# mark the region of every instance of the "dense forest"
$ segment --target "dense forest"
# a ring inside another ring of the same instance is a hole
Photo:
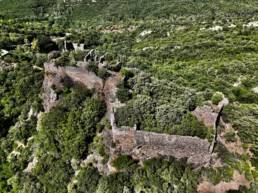
[[[120,1],[94,0],[68,1],[54,0],[1,0],[0,5],[0,150],[0,193],[163,193],[216,193],[237,192],[256,193],[258,189],[258,36],[258,2],[253,0],[226,1],[198,0],[137,0]],[[61,80],[61,86],[52,86],[51,89],[56,95],[57,104],[48,110],[44,109],[44,81],[52,75],[46,72],[44,64],[54,62],[58,68],[77,67],[90,57],[92,52],[104,67],[98,67],[96,60],[91,58],[85,68],[105,82],[114,74],[118,74],[122,77],[117,86],[116,97],[123,105],[114,112],[116,125],[120,128],[126,127],[136,127],[137,131],[174,135],[197,137],[210,143],[216,135],[213,124],[207,124],[205,118],[217,113],[216,109],[224,99],[229,101],[223,108],[218,128],[218,139],[213,154],[215,161],[206,166],[197,167],[188,163],[186,158],[178,159],[171,156],[161,156],[143,160],[134,159],[133,155],[113,155],[105,144],[104,133],[111,130],[112,126],[107,117],[109,110],[104,95],[93,88],[88,88],[80,82],[73,82],[67,77]],[[103,172],[100,168],[108,165],[108,172]],[[204,113],[204,118],[200,117],[199,113]]]

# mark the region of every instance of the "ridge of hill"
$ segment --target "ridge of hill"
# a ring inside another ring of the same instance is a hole
[[[0,15],[4,17],[14,17],[18,18],[23,17],[50,17],[50,16],[54,17],[67,16],[73,20],[90,20],[95,18],[102,19],[118,20],[122,19],[131,18],[140,19],[148,17],[158,17],[200,15],[206,17],[218,17],[224,14],[229,15],[252,17],[253,14],[258,12],[258,2],[250,0],[241,0],[237,2],[230,0],[213,1],[211,0],[202,1],[204,0],[160,0],[156,1],[142,0],[130,0],[126,1],[122,0],[114,0],[110,1],[106,0],[24,0],[26,1],[18,0],[0,0]]]

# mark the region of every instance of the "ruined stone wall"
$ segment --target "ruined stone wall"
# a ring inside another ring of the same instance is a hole
[[[115,143],[115,148],[111,151],[115,152],[113,153],[131,155],[135,159],[140,160],[144,160],[156,157],[163,156],[172,156],[178,159],[186,158],[190,164],[193,164],[197,166],[210,164],[211,158],[211,154],[209,153],[209,149],[210,143],[206,140],[201,139],[197,137],[183,136],[174,135],[162,134],[151,132],[131,130],[120,130],[116,129],[115,131],[112,131],[113,142]]]

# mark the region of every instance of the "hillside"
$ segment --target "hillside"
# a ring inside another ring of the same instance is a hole
[[[185,1],[177,0],[163,0],[159,1],[139,0],[131,0],[127,1],[115,0],[111,1],[107,0],[66,0],[67,1],[59,0],[55,0],[51,1],[47,0],[2,0],[0,3],[0,7],[1,15],[6,17],[37,16],[42,16],[46,15],[55,16],[65,15],[71,17],[71,19],[80,20],[91,20],[97,18],[99,19],[118,20],[129,18],[142,19],[142,18],[155,17],[184,16],[215,17],[220,17],[224,15],[231,15],[245,17],[250,17],[258,11],[257,8],[258,3],[256,1],[248,0],[241,0],[236,3],[235,1],[231,0],[211,1],[213,0],[183,0]]]
[[[258,2],[250,0],[222,0],[218,1],[206,0],[165,0],[155,1],[145,0],[113,1],[103,0],[54,0],[1,0],[0,5],[0,157],[0,193],[205,193],[256,193],[258,189],[258,38]]]

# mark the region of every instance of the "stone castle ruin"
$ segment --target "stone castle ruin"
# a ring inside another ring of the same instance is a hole
[[[208,166],[212,162],[213,154],[209,149],[211,144],[209,143],[207,139],[201,139],[197,137],[172,135],[143,131],[139,131],[134,128],[122,127],[124,128],[118,128],[115,123],[114,111],[124,105],[116,98],[117,84],[121,81],[122,77],[119,73],[114,72],[110,72],[110,77],[104,81],[94,73],[89,71],[85,68],[81,67],[56,67],[54,61],[46,63],[44,66],[45,70],[45,77],[43,85],[43,98],[45,111],[47,112],[58,103],[57,95],[54,90],[53,86],[61,88],[63,87],[61,80],[67,77],[72,81],[81,83],[90,89],[94,89],[103,96],[106,103],[107,109],[106,115],[112,128],[111,131],[107,129],[103,131],[104,143],[111,157],[119,155],[130,155],[134,159],[141,161],[152,158],[162,156],[171,156],[180,159],[187,159],[187,163],[192,164],[197,167]],[[87,55],[88,59],[92,58],[93,59],[97,57],[91,52]]]

